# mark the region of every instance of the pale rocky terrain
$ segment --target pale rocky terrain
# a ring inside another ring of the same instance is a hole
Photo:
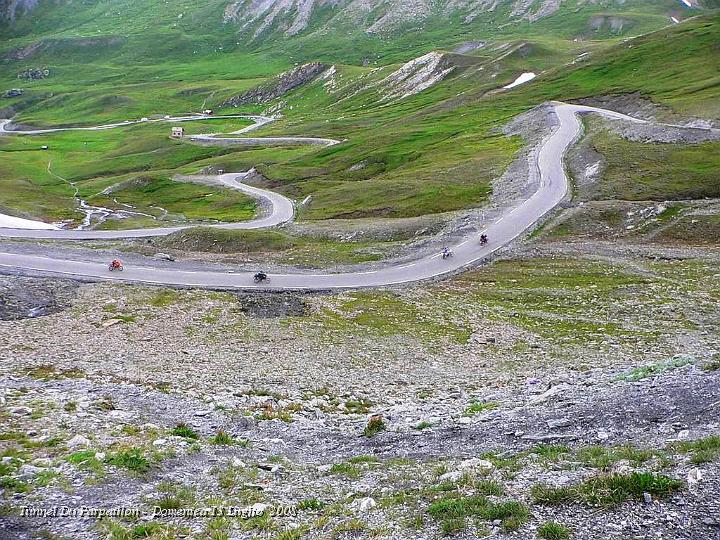
[[[511,258],[447,282],[404,289],[333,294],[236,294],[3,277],[0,331],[3,505],[0,538],[205,538],[435,538],[452,529],[458,537],[536,538],[538,528],[551,519],[572,529],[574,538],[717,538],[720,436],[719,333],[720,254],[717,249],[586,242],[545,241],[517,251]],[[627,479],[645,473],[679,482],[669,493],[638,491],[625,502],[596,507],[586,502],[543,503],[539,485],[571,486],[609,475]],[[138,507],[149,513],[140,519],[22,518],[17,514],[22,506]],[[152,518],[153,508],[194,508],[220,505],[266,510],[262,518]],[[485,517],[443,518],[442,501],[483,499]],[[265,504],[297,507],[293,515],[271,517]],[[382,430],[368,432],[373,418]]]
[[[361,24],[367,33],[380,34],[396,30],[406,24],[421,24],[430,17],[439,14],[449,16],[461,12],[466,23],[500,9],[509,8],[511,18],[533,22],[556,13],[563,4],[563,0],[543,0],[539,2],[532,0],[447,0],[440,2],[427,0],[238,0],[225,7],[224,22],[238,24],[242,30],[252,31],[254,39],[278,24],[287,36],[295,35],[307,29],[315,14],[320,10],[334,8],[333,14],[326,26]],[[622,5],[623,0],[586,0],[593,4]]]
[[[0,19],[12,21],[20,14],[32,11],[38,5],[38,0],[0,0]]]

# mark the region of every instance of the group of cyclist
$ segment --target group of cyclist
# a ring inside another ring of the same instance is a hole
[[[448,247],[444,247],[441,253],[443,260],[444,260],[454,256],[453,251]],[[480,237],[480,245],[484,245],[488,244],[489,240],[487,234],[481,234]]]
[[[122,261],[115,259],[109,264],[109,271],[122,271],[124,267]],[[254,282],[258,284],[266,282],[269,278],[267,273],[261,271],[256,273],[254,276]],[[448,246],[442,249],[442,256],[443,260],[447,259],[453,256],[453,252]],[[489,240],[487,234],[481,234],[480,239],[480,245],[486,245]]]

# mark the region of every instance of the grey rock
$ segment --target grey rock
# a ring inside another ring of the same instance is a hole
[[[270,81],[240,95],[231,98],[222,103],[222,107],[232,106],[237,107],[242,105],[266,103],[278,98],[295,89],[313,80],[323,72],[327,70],[330,66],[317,62],[312,62],[307,64],[301,65],[279,75]]]
[[[352,503],[351,507],[361,513],[367,513],[378,504],[374,499],[370,497],[365,497],[367,498],[357,499]]]
[[[159,252],[152,256],[156,259],[160,260],[164,260],[172,262],[176,260],[174,256],[165,253]]]
[[[561,418],[559,419],[553,419],[546,422],[550,429],[555,429],[569,427],[574,423],[570,419],[566,418]]]
[[[460,471],[452,471],[445,473],[438,478],[442,482],[450,482],[454,483],[458,482],[463,478],[464,473]]]
[[[11,89],[4,92],[3,97],[6,98],[10,98],[19,97],[25,94],[23,89]]]
[[[91,441],[87,438],[81,435],[77,435],[70,439],[67,443],[67,447],[70,449],[74,449],[82,447],[88,447],[91,445]]]
[[[26,464],[21,466],[19,470],[19,474],[22,479],[29,479],[44,471],[45,469],[35,466]]]

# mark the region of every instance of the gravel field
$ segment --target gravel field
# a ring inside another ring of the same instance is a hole
[[[720,432],[718,251],[708,248],[622,243],[545,241],[531,245],[496,263],[447,282],[397,290],[335,294],[234,294],[11,277],[1,278],[0,366],[3,515],[0,538],[433,538],[451,534],[459,537],[536,538],[555,523],[572,530],[572,538],[718,538]],[[22,507],[136,508],[140,517],[22,517]],[[252,509],[256,516],[170,517],[168,511],[211,507]]]

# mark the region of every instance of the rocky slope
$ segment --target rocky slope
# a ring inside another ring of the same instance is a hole
[[[720,467],[718,302],[718,249],[605,242],[558,241],[535,244],[509,259],[447,282],[400,290],[315,294],[238,295],[109,284],[83,284],[7,276],[0,278],[0,294],[13,297],[0,326],[0,408],[4,434],[0,440],[0,498],[4,509],[0,538],[95,540],[101,538],[199,539],[386,538],[409,540],[451,538],[535,539],[550,520],[569,528],[575,540],[638,538],[717,539]],[[228,520],[155,514],[154,508],[256,507],[264,512],[274,506],[290,506],[292,514]],[[48,508],[55,506],[139,509],[141,521],[21,515],[21,507]],[[449,512],[463,501],[477,504],[454,521]],[[602,487],[609,477],[617,484],[613,497]]]
[[[421,27],[430,20],[438,18],[469,23],[489,17],[497,24],[522,20],[534,22],[554,14],[563,8],[578,10],[588,6],[611,10],[644,10],[649,3],[645,0],[359,0],[237,0],[230,2],[226,0],[213,0],[186,13],[179,8],[181,15],[193,17],[195,12],[204,19],[222,16],[223,22],[240,28],[240,32],[255,40],[265,35],[279,33],[291,37],[316,28],[322,33],[340,28],[361,29],[370,34],[384,34],[411,27]],[[60,4],[54,0],[0,0],[0,21],[13,21],[20,16],[28,13],[44,2]],[[675,8],[697,9],[717,7],[714,0],[695,0],[684,2],[661,0],[658,4],[668,9]],[[91,3],[86,9],[103,10],[103,0]],[[110,4],[106,9],[116,11],[118,6]]]
[[[17,15],[31,11],[37,6],[39,0],[0,0],[0,20],[5,20],[14,21]]]
[[[247,104],[260,104],[269,102],[286,94],[294,89],[307,83],[313,80],[330,67],[326,65],[318,62],[312,62],[294,68],[277,76],[270,81],[260,86],[246,92],[241,95],[230,98],[223,103],[222,106],[232,106],[236,107]]]
[[[467,24],[490,13],[507,13],[510,20],[526,20],[533,22],[556,13],[563,5],[590,4],[611,7],[622,7],[628,3],[623,0],[583,0],[579,2],[563,0],[444,0],[439,2],[434,0],[238,0],[228,5],[224,14],[225,22],[238,24],[243,31],[252,33],[254,39],[271,29],[281,30],[288,36],[295,35],[309,28],[318,19],[329,13],[327,27],[332,28],[342,25],[361,25],[368,34],[390,32],[408,25],[420,25],[428,19],[435,16],[454,18],[460,15]]]

